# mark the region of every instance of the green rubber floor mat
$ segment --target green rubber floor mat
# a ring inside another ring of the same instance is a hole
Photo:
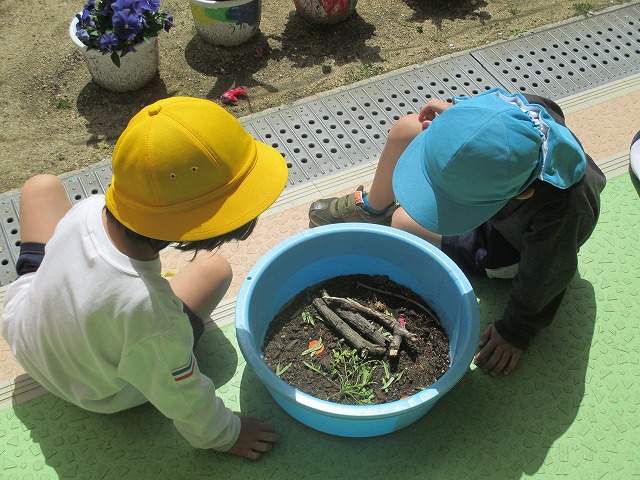
[[[627,479],[640,476],[640,415],[638,410],[640,395],[640,204],[637,187],[627,174],[610,180],[603,195],[602,216],[596,231],[580,253],[579,274],[574,277],[555,322],[538,337],[511,376],[493,378],[472,367],[462,379],[427,415],[407,428],[385,436],[366,438],[341,438],[317,432],[289,417],[272,399],[239,355],[232,324],[207,333],[196,353],[202,369],[218,386],[218,393],[232,409],[257,414],[275,424],[282,441],[257,463],[224,454],[192,449],[168,420],[148,405],[115,415],[100,415],[86,412],[48,394],[0,412],[0,479],[201,479],[431,479],[514,478]],[[480,302],[482,321],[486,326],[500,316],[508,296],[509,282],[471,278]]]

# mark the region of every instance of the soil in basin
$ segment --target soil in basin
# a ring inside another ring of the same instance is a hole
[[[270,324],[263,345],[263,359],[280,378],[295,388],[317,398],[341,404],[364,405],[392,402],[412,395],[430,386],[447,371],[450,365],[448,337],[433,309],[418,295],[410,289],[393,281],[388,276],[357,274],[332,278],[301,291],[276,315]]]

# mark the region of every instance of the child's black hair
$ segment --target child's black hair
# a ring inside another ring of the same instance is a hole
[[[235,240],[242,241],[246,239],[253,231],[257,222],[257,218],[230,232],[219,236],[201,240],[172,242],[150,238],[133,231],[118,221],[108,208],[104,207],[108,220],[114,222],[117,228],[121,229],[127,237],[134,241],[141,242],[151,247],[154,251],[158,252],[171,244],[178,250],[188,252],[193,252],[195,257],[199,251],[212,251],[218,248],[224,244]]]

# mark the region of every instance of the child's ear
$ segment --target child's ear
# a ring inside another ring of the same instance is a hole
[[[516,197],[517,200],[525,200],[530,198],[534,195],[535,191],[535,189],[533,188],[529,188],[523,192]]]

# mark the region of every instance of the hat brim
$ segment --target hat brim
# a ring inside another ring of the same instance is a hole
[[[458,235],[472,230],[483,223],[496,213],[506,204],[507,200],[488,205],[476,206],[464,205],[456,203],[437,193],[425,168],[424,153],[428,142],[432,141],[428,127],[416,137],[405,150],[401,156],[394,171],[392,183],[395,197],[398,202],[411,218],[424,228],[434,233],[446,236]]]
[[[142,235],[156,239],[174,242],[204,240],[228,233],[246,224],[259,216],[278,198],[285,186],[288,176],[288,168],[282,156],[276,149],[256,140],[257,159],[252,169],[233,191],[220,198],[188,211],[188,215],[179,211],[154,214],[145,209],[136,208],[118,197],[117,191],[113,188],[108,189],[105,197],[107,206],[117,218],[127,218],[125,226]]]

